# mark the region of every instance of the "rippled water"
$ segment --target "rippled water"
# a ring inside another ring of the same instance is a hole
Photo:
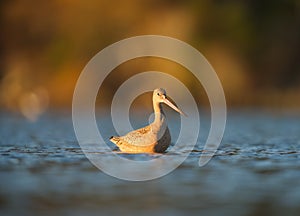
[[[20,116],[2,112],[0,118],[0,180],[0,215],[63,215],[104,215],[113,214],[139,215],[143,214],[150,215],[158,214],[171,215],[180,215],[188,213],[198,215],[299,215],[300,209],[300,115],[261,112],[256,110],[247,111],[231,111],[228,116],[226,131],[221,145],[217,153],[211,161],[202,168],[198,167],[198,161],[209,126],[209,118],[204,116],[201,120],[201,130],[203,135],[199,140],[195,148],[186,161],[173,172],[161,178],[145,182],[130,182],[116,179],[105,174],[93,166],[81,151],[74,135],[70,113],[54,112],[46,114],[33,124]],[[98,116],[99,128],[109,137],[114,132],[107,117]],[[170,119],[171,131],[175,137],[178,130],[178,119]],[[141,153],[141,155],[125,155],[133,159],[141,159],[154,156]],[[102,152],[103,156],[110,157],[111,152]]]

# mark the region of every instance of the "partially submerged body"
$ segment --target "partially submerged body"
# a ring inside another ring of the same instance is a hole
[[[170,134],[163,111],[161,103],[165,103],[178,112],[184,115],[186,115],[167,99],[166,93],[164,89],[159,88],[154,90],[153,95],[153,106],[155,114],[155,118],[153,122],[149,125],[145,127],[132,131],[125,135],[120,137],[112,136],[110,139],[110,141],[116,144],[122,152],[133,153],[152,153],[156,152],[161,153],[165,152],[169,146],[171,142],[171,138]]]

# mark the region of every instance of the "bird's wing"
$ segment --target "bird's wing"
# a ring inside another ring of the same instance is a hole
[[[150,125],[147,126],[133,131],[132,131],[125,135],[121,137],[121,139],[129,143],[144,143],[150,141],[148,142],[153,142],[152,140],[153,138],[151,132],[152,130]]]
[[[152,126],[148,125],[144,127],[130,132],[125,135],[124,137],[132,136],[133,137],[137,137],[144,136],[148,133],[151,132],[151,127]]]

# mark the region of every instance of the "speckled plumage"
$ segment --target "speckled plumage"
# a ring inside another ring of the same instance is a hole
[[[174,105],[167,99],[166,92],[164,89],[160,88],[154,90],[153,95],[153,105],[155,116],[153,123],[142,128],[132,131],[127,134],[123,136],[118,137],[114,136],[110,138],[110,141],[116,144],[122,152],[133,153],[152,153],[156,152],[161,153],[165,152],[169,146],[171,142],[171,138],[170,134],[164,114],[162,108],[161,103],[165,103],[180,113],[186,115]]]

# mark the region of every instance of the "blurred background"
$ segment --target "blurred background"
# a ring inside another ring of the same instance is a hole
[[[0,5],[0,22],[1,26],[0,43],[0,108],[21,113],[30,120],[34,120],[47,109],[65,107],[70,108],[75,85],[80,73],[89,60],[99,51],[109,45],[122,39],[133,36],[147,34],[156,34],[174,37],[184,41],[198,49],[214,67],[223,85],[229,107],[264,107],[274,109],[300,109],[300,0],[275,0],[271,1],[261,0],[238,1],[206,0],[202,1],[192,0],[179,1],[169,0],[165,1],[155,0],[100,0],[82,1],[60,0],[45,1],[33,0],[1,0]],[[176,64],[161,59],[149,58],[126,63],[117,69],[123,71],[123,75],[108,79],[103,87],[109,92],[107,100],[111,99],[116,88],[125,78],[142,71],[155,69],[175,74],[186,81],[188,86],[198,92],[197,88],[193,88],[192,77],[185,73],[179,73],[182,69]],[[202,94],[196,95],[199,100],[205,100]]]

